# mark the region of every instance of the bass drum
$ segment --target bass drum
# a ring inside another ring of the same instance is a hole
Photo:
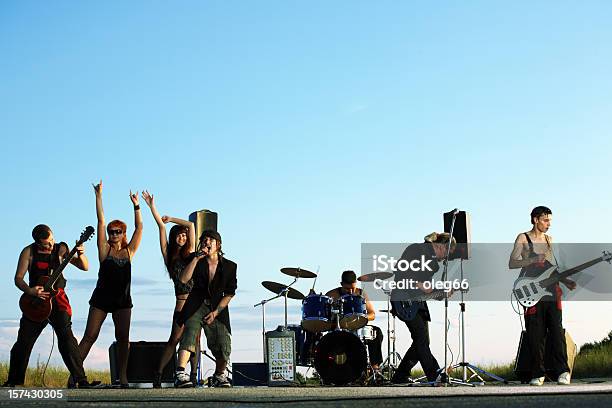
[[[337,330],[329,333],[323,336],[317,343],[314,350],[314,365],[324,384],[343,385],[354,382],[363,376],[367,367],[367,355],[365,346],[357,336],[350,332]]]

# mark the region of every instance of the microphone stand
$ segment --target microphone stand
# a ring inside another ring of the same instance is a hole
[[[272,298],[266,299],[254,305],[254,307],[262,306],[262,338],[263,348],[264,362],[267,362],[266,344],[265,335],[265,304],[275,299],[282,297],[284,298],[284,328],[287,329],[288,315],[288,310],[287,299],[289,288],[297,282],[298,278],[296,277],[293,282],[284,289],[278,294]]]
[[[448,321],[448,304],[449,292],[445,291],[444,302],[445,311],[444,326],[445,327],[444,334],[444,366],[438,371],[440,380],[436,380],[436,382],[442,383],[445,387],[451,385],[461,385],[474,387],[476,385],[466,381],[454,378],[449,375],[447,371],[448,363],[448,332],[449,328]],[[448,265],[451,249],[456,218],[457,213],[459,212],[458,209],[454,209],[452,219],[449,239],[446,251],[446,256],[444,262],[444,267],[442,280],[445,281],[448,279]]]
[[[254,307],[262,306],[262,332],[263,352],[264,362],[267,362],[266,344],[265,337],[265,331],[266,333],[265,324],[265,304],[269,302],[282,296],[281,294],[280,294],[276,296],[268,299],[263,300],[260,302],[254,305]]]
[[[480,374],[487,376],[508,385],[508,381],[501,377],[473,365],[466,361],[465,354],[465,316],[466,308],[464,300],[464,291],[461,289],[460,315],[461,347],[462,361],[451,368],[453,369],[462,368],[463,374],[462,382],[468,382],[475,378],[476,378],[480,381],[475,384],[483,385],[486,383]],[[461,282],[464,278],[463,269],[463,259],[462,257],[460,270],[461,272]],[[471,374],[469,379],[467,375],[469,369]]]

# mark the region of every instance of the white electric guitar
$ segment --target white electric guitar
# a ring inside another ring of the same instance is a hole
[[[513,293],[520,304],[525,307],[530,307],[536,304],[545,296],[550,296],[554,293],[548,289],[558,282],[572,275],[606,260],[609,264],[612,258],[612,253],[608,251],[603,251],[603,255],[599,257],[570,269],[563,272],[559,273],[556,266],[552,266],[541,273],[536,277],[523,277],[519,278],[514,282]]]

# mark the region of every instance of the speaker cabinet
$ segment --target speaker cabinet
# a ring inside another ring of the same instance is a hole
[[[157,370],[160,359],[167,342],[151,342],[141,341],[139,342],[130,342],[130,348],[127,371],[128,383],[151,383],[153,378],[153,373]],[[119,375],[117,353],[117,343],[113,342],[109,348],[109,354],[111,381],[115,382],[119,380]],[[172,383],[174,380],[174,375],[177,363],[176,354],[174,354],[174,358],[170,359],[162,374],[162,383]]]
[[[470,255],[471,233],[470,217],[466,211],[459,211],[456,216],[453,232],[453,236],[458,244],[453,254],[451,254],[450,259],[469,259]],[[453,211],[451,211],[443,214],[444,222],[444,232],[450,233],[453,215]]]
[[[204,209],[206,210],[202,210],[196,211],[190,214],[189,220],[194,223],[196,231],[196,246],[203,231],[208,230],[212,230],[217,231],[218,217],[218,213]]]

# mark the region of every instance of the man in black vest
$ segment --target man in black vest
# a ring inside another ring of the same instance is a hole
[[[186,387],[192,385],[189,375],[184,371],[191,353],[196,351],[195,344],[198,332],[203,328],[207,341],[207,345],[216,360],[216,368],[211,385],[215,387],[227,387],[231,386],[225,373],[231,350],[231,330],[228,306],[237,288],[237,280],[236,276],[237,264],[223,256],[221,237],[217,231],[205,230],[200,237],[200,250],[186,266],[180,278],[182,282],[187,283],[193,276],[194,286],[177,318],[178,326],[186,326],[179,346],[178,363],[177,371],[175,375],[175,387]]]
[[[567,354],[565,338],[563,333],[561,303],[562,290],[557,283],[553,291],[555,296],[547,296],[543,298],[534,306],[525,309],[526,338],[532,357],[532,377],[530,384],[536,386],[543,385],[545,377],[544,359],[545,343],[546,336],[550,336],[553,369],[560,385],[570,384],[570,374],[567,362]],[[532,210],[531,217],[532,229],[517,236],[509,261],[509,269],[516,269],[521,268],[520,276],[534,277],[556,264],[551,244],[553,238],[546,234],[550,227],[553,212],[545,206],[538,206]],[[567,278],[560,281],[571,290],[575,289],[577,283]]]
[[[49,318],[42,322],[35,322],[23,316],[21,317],[17,340],[10,352],[10,364],[8,378],[3,386],[10,387],[24,384],[27,367],[30,355],[35,342],[48,323],[53,327],[58,339],[58,348],[66,366],[75,381],[75,386],[82,388],[88,388],[99,384],[99,382],[89,383],[84,372],[82,359],[78,349],[78,344],[73,334],[71,320],[72,310],[64,289],[67,281],[61,275],[55,285],[58,293],[52,298],[52,309]],[[38,284],[39,278],[50,275],[52,270],[57,268],[69,251],[67,244],[63,242],[55,243],[52,231],[48,226],[41,224],[35,227],[32,232],[34,243],[24,248],[21,252],[14,280],[16,286],[26,294],[48,300],[50,293],[44,291],[44,287]],[[78,268],[84,271],[88,271],[88,260],[85,254],[84,246],[80,244],[75,255],[70,262]],[[24,276],[27,271],[29,276],[29,284],[25,283]]]

